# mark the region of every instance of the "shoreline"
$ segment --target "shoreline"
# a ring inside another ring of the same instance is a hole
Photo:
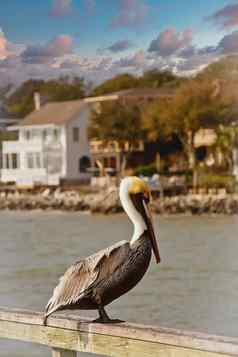
[[[0,211],[38,211],[80,212],[86,214],[114,214],[123,212],[117,189],[110,190],[106,190],[96,193],[83,194],[76,191],[63,191],[59,188],[53,191],[47,189],[42,192],[34,193],[16,191],[14,192],[0,192]],[[183,216],[204,215],[238,215],[238,194],[206,195],[201,195],[190,194],[162,198],[164,200],[154,199],[151,204],[152,212],[166,216],[179,215]]]

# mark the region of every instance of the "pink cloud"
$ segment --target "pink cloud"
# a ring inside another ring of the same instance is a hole
[[[46,43],[48,44],[42,45],[32,45],[28,46],[22,54],[22,58],[24,62],[29,63],[51,63],[53,59],[72,53],[73,47],[73,40],[71,36],[65,35],[61,35]]]
[[[129,27],[136,27],[141,25],[146,22],[146,18],[149,12],[149,6],[145,4],[146,3],[142,0],[120,0],[119,3],[119,14],[113,18],[110,25],[112,28]]]
[[[233,4],[235,5],[228,5],[224,7],[212,15],[208,17],[208,19],[213,21],[225,28],[230,28],[238,26],[238,4]]]
[[[71,5],[72,7],[72,0],[53,0],[52,8],[51,8],[50,12],[50,16],[57,17],[55,18],[62,17],[66,16],[70,14],[71,14],[72,10]]]
[[[192,31],[191,29],[187,29],[180,33],[178,32],[173,28],[169,28],[164,31],[160,33],[158,37],[154,40],[151,43],[149,47],[149,52],[157,52],[160,56],[164,57],[169,56],[173,54],[179,50],[181,50],[191,45],[192,39]]]
[[[4,33],[0,30],[0,58],[1,60],[7,58],[7,57],[9,54],[7,47],[7,45],[8,43]]]
[[[218,49],[222,51],[222,53],[227,54],[231,54],[238,53],[238,30],[231,33],[232,34],[225,35],[219,43],[218,45]]]

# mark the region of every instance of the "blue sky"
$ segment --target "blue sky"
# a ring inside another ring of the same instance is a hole
[[[197,1],[185,0],[44,0],[38,1],[24,0],[5,1],[0,14],[0,27],[2,31],[0,39],[0,78],[3,82],[10,81],[14,78],[14,68],[21,68],[23,73],[16,73],[15,79],[19,81],[32,77],[54,77],[67,73],[82,75],[91,80],[100,81],[120,72],[128,72],[139,73],[150,68],[167,69],[179,72],[198,70],[223,54],[235,53],[238,46],[238,2],[230,0],[201,0]]]

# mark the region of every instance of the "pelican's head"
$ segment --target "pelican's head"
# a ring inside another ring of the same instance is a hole
[[[138,236],[147,230],[151,243],[152,247],[157,263],[161,262],[160,261],[160,257],[159,250],[154,231],[152,216],[150,211],[149,204],[151,197],[150,189],[149,188],[145,181],[137,177],[132,176],[124,178],[121,182],[120,189],[120,198],[123,206],[126,212],[135,225],[135,231],[137,228],[137,232],[135,232]]]

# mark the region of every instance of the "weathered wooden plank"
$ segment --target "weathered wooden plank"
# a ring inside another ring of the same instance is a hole
[[[48,319],[48,327],[42,326],[42,313],[23,310],[11,310],[4,308],[0,308],[0,337],[32,342],[67,350],[97,353],[110,356],[158,356],[159,351],[163,357],[171,356],[182,357],[197,357],[232,356],[238,356],[238,339],[204,334],[165,328],[124,323],[116,324],[97,324],[85,319],[81,320],[73,314],[56,314]]]
[[[0,335],[1,337],[36,343],[60,349],[92,353],[115,357],[136,357],[134,356],[143,357],[198,357],[227,357],[231,355],[227,354],[223,354],[212,352],[207,352],[175,346],[168,345],[152,342],[131,339],[97,334],[90,334],[78,331],[66,330],[59,328],[49,327],[45,327],[37,325],[26,325],[14,322],[2,321],[0,324]]]
[[[77,352],[65,350],[59,349],[55,349],[55,347],[52,351],[52,357],[77,357]]]

